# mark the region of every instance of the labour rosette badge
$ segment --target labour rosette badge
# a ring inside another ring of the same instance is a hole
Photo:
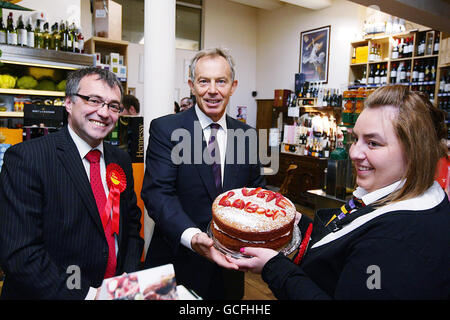
[[[112,211],[112,233],[119,234],[120,207],[120,195],[126,188],[126,176],[122,168],[118,164],[112,163],[107,166],[106,171],[106,177],[107,183],[109,190],[109,194],[105,208],[106,217]]]

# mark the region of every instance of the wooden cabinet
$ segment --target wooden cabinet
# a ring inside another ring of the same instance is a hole
[[[307,196],[306,191],[314,189],[320,189],[324,187],[325,175],[325,168],[327,167],[328,159],[324,158],[317,158],[313,157],[280,153],[279,164],[279,169],[277,174],[273,176],[266,176],[267,184],[279,187],[283,182],[286,176],[286,171],[292,163],[298,167],[292,173],[292,179],[288,187],[288,192],[286,196],[292,201],[299,204],[303,204],[307,205],[310,204]]]

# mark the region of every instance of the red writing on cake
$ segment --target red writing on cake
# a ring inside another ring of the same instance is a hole
[[[262,188],[257,188],[249,191],[245,188],[241,189],[243,196],[251,196],[255,195],[259,198],[266,198],[266,202],[269,202],[275,199],[275,204],[283,209],[272,209],[272,210],[263,208],[256,204],[250,201],[246,202],[241,199],[236,199],[233,203],[229,200],[235,193],[231,191],[221,198],[219,202],[219,205],[227,207],[228,206],[243,210],[249,213],[263,214],[275,220],[277,216],[282,215],[286,216],[285,208],[290,205],[282,195],[268,190],[262,190]]]

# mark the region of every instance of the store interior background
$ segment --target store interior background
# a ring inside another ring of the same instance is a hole
[[[274,0],[203,0],[202,48],[221,46],[229,49],[234,57],[239,85],[229,104],[228,113],[232,116],[237,115],[237,106],[247,106],[247,123],[256,127],[256,99],[273,99],[275,89],[294,89],[294,76],[299,69],[300,32],[331,25],[330,55],[327,88],[345,88],[348,83],[349,63],[351,55],[350,43],[360,38],[362,34],[362,27],[368,11],[368,7],[346,0],[309,0],[310,4],[324,3],[324,9],[314,10]],[[144,13],[144,0],[116,0],[127,4],[122,6],[122,40],[130,41],[128,49],[128,87],[136,89],[135,93],[144,108],[158,108],[145,100],[144,93],[143,68],[144,46],[135,40],[140,38],[139,33],[143,33]],[[93,34],[89,0],[67,0],[61,1],[39,0],[39,9],[46,12],[49,21],[71,20],[82,27],[85,40],[89,39]],[[195,54],[195,51],[176,49],[174,100],[179,101],[182,97],[190,95],[185,75],[185,66]],[[439,0],[423,1],[429,10],[439,11],[440,6],[449,5],[445,1]],[[423,30],[437,27],[429,25],[425,26],[406,21],[406,28]],[[22,0],[19,5],[32,8],[36,7],[36,0]],[[384,5],[389,7],[389,1],[372,1],[370,3],[383,3],[379,6],[382,11]],[[430,19],[434,24],[438,23],[440,19]],[[8,16],[8,10],[4,10],[3,16]],[[253,91],[257,91],[257,97],[252,96]],[[152,75],[156,82],[159,75]],[[423,14],[417,17],[429,17]],[[399,3],[404,1],[390,1]]]
[[[351,53],[351,42],[362,39],[363,24],[371,10],[367,6],[377,4],[381,10],[405,19],[407,30],[416,29],[420,30],[435,29],[449,33],[450,3],[446,0],[384,0],[380,1],[358,0],[291,0],[322,7],[318,9],[310,9],[302,6],[289,4],[280,0],[203,0],[201,20],[201,49],[219,46],[229,49],[235,60],[236,66],[236,77],[239,82],[238,88],[230,100],[227,113],[233,117],[237,114],[237,106],[247,106],[247,123],[255,128],[257,121],[257,99],[274,99],[274,89],[288,89],[294,91],[294,76],[299,72],[300,32],[331,25],[329,65],[327,88],[339,88],[342,92],[348,85]],[[173,106],[163,106],[145,100],[144,71],[144,59],[145,51],[142,43],[144,26],[144,2],[157,0],[113,0],[122,5],[122,40],[129,42],[127,66],[128,70],[127,86],[135,89],[135,94],[141,103],[141,116],[144,116],[144,109],[162,108],[164,112],[173,110]],[[19,5],[45,12],[48,20],[53,23],[67,20],[81,26],[85,41],[92,37],[94,33],[90,8],[90,0],[65,0],[61,1],[47,0],[22,0]],[[187,66],[197,51],[177,48],[175,52],[174,85],[173,92],[167,92],[176,101],[190,94],[187,79]],[[273,299],[271,292],[257,276],[246,279],[246,299]],[[152,223],[145,214],[146,236],[146,246],[151,238]],[[159,74],[150,73],[151,81],[159,81]],[[16,18],[21,14],[25,17],[30,13],[13,11]],[[143,117],[147,127],[152,119]],[[10,11],[3,9],[4,20]],[[149,138],[145,137],[145,149]],[[250,286],[255,289],[249,292],[247,291]],[[256,97],[252,96],[252,92],[257,92]]]

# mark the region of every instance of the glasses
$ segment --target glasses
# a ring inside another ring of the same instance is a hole
[[[75,96],[79,97],[86,101],[88,105],[99,109],[106,105],[110,111],[115,112],[113,113],[118,113],[122,112],[124,108],[123,107],[119,102],[112,102],[108,103],[95,96],[86,96],[78,94],[75,94]]]

